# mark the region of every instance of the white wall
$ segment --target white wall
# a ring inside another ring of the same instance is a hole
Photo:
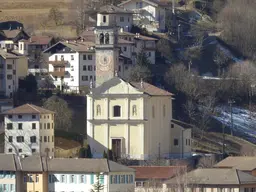
[[[8,118],[8,116],[5,116],[5,153],[9,153],[9,148],[12,148],[12,154],[15,153],[22,155],[22,154],[31,155],[32,153],[32,149],[36,149],[36,152],[39,152],[40,143],[39,130],[39,115],[36,115],[36,119],[32,119],[32,115],[22,115],[22,119],[19,119],[17,115],[13,115],[12,118]],[[16,136],[23,136],[24,138],[24,142],[19,143],[18,144]],[[31,143],[30,141],[30,137],[32,136],[36,136],[36,143]],[[7,129],[7,125],[8,123],[12,123],[14,127],[10,130]],[[9,136],[13,136],[13,141],[11,144],[8,140]],[[18,130],[18,123],[22,123],[22,130]],[[36,123],[36,129],[32,129],[32,123]],[[18,152],[19,149],[22,149],[22,152]]]
[[[90,84],[90,80],[92,79],[94,83],[96,79],[96,72],[95,57],[95,53],[81,53],[79,54],[80,60],[80,78],[80,86],[89,86]],[[89,60],[88,57],[89,55],[92,56],[92,60]],[[88,78],[87,82],[84,78],[86,77],[87,78]],[[84,55],[86,56],[86,60],[84,60]],[[89,69],[90,68],[93,70],[89,71]],[[85,67],[86,70],[84,70],[84,65]],[[85,77],[83,77],[84,75]]]

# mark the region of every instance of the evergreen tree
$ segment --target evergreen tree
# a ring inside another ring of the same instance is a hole
[[[91,192],[99,192],[104,189],[104,186],[101,181],[101,180],[99,172],[96,176],[96,183],[93,184],[93,190],[92,188]]]
[[[137,65],[149,67],[151,64],[151,63],[148,58],[148,57],[144,51],[140,51],[142,52],[138,53],[136,63]]]
[[[113,153],[111,149],[109,150],[108,151],[108,159],[113,161]]]

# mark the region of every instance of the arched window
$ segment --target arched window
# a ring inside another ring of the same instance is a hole
[[[105,34],[101,33],[99,39],[100,37],[100,44],[104,44],[104,35]]]
[[[166,114],[166,107],[167,106],[163,105],[163,114],[164,118]]]
[[[115,105],[113,108],[113,116],[116,117],[120,117],[121,115],[121,107],[119,105]]]
[[[107,32],[105,35],[105,44],[109,44],[109,34]]]
[[[97,117],[99,115],[101,115],[101,109],[100,105],[97,105],[96,108],[96,113]]]
[[[155,115],[155,109],[153,105],[152,107],[152,116],[154,119]]]
[[[132,115],[135,116],[137,115],[137,110],[136,105],[133,105],[132,108]]]

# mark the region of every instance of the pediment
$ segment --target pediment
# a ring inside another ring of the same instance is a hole
[[[111,79],[110,80],[105,82],[101,85],[93,90],[93,94],[98,94],[96,95],[103,94],[144,94],[142,93],[144,92],[140,91],[127,82],[122,79],[118,77],[115,77]]]

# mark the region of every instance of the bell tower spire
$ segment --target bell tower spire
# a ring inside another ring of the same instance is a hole
[[[118,29],[116,25],[116,19],[115,14],[116,13],[111,10],[112,5],[107,5],[98,12],[97,17],[97,25],[95,35],[96,35],[95,42],[96,43],[95,47],[96,63],[96,87],[97,87],[103,83],[111,79],[115,76],[115,72],[118,68],[119,56],[119,51],[117,46],[118,40]]]

